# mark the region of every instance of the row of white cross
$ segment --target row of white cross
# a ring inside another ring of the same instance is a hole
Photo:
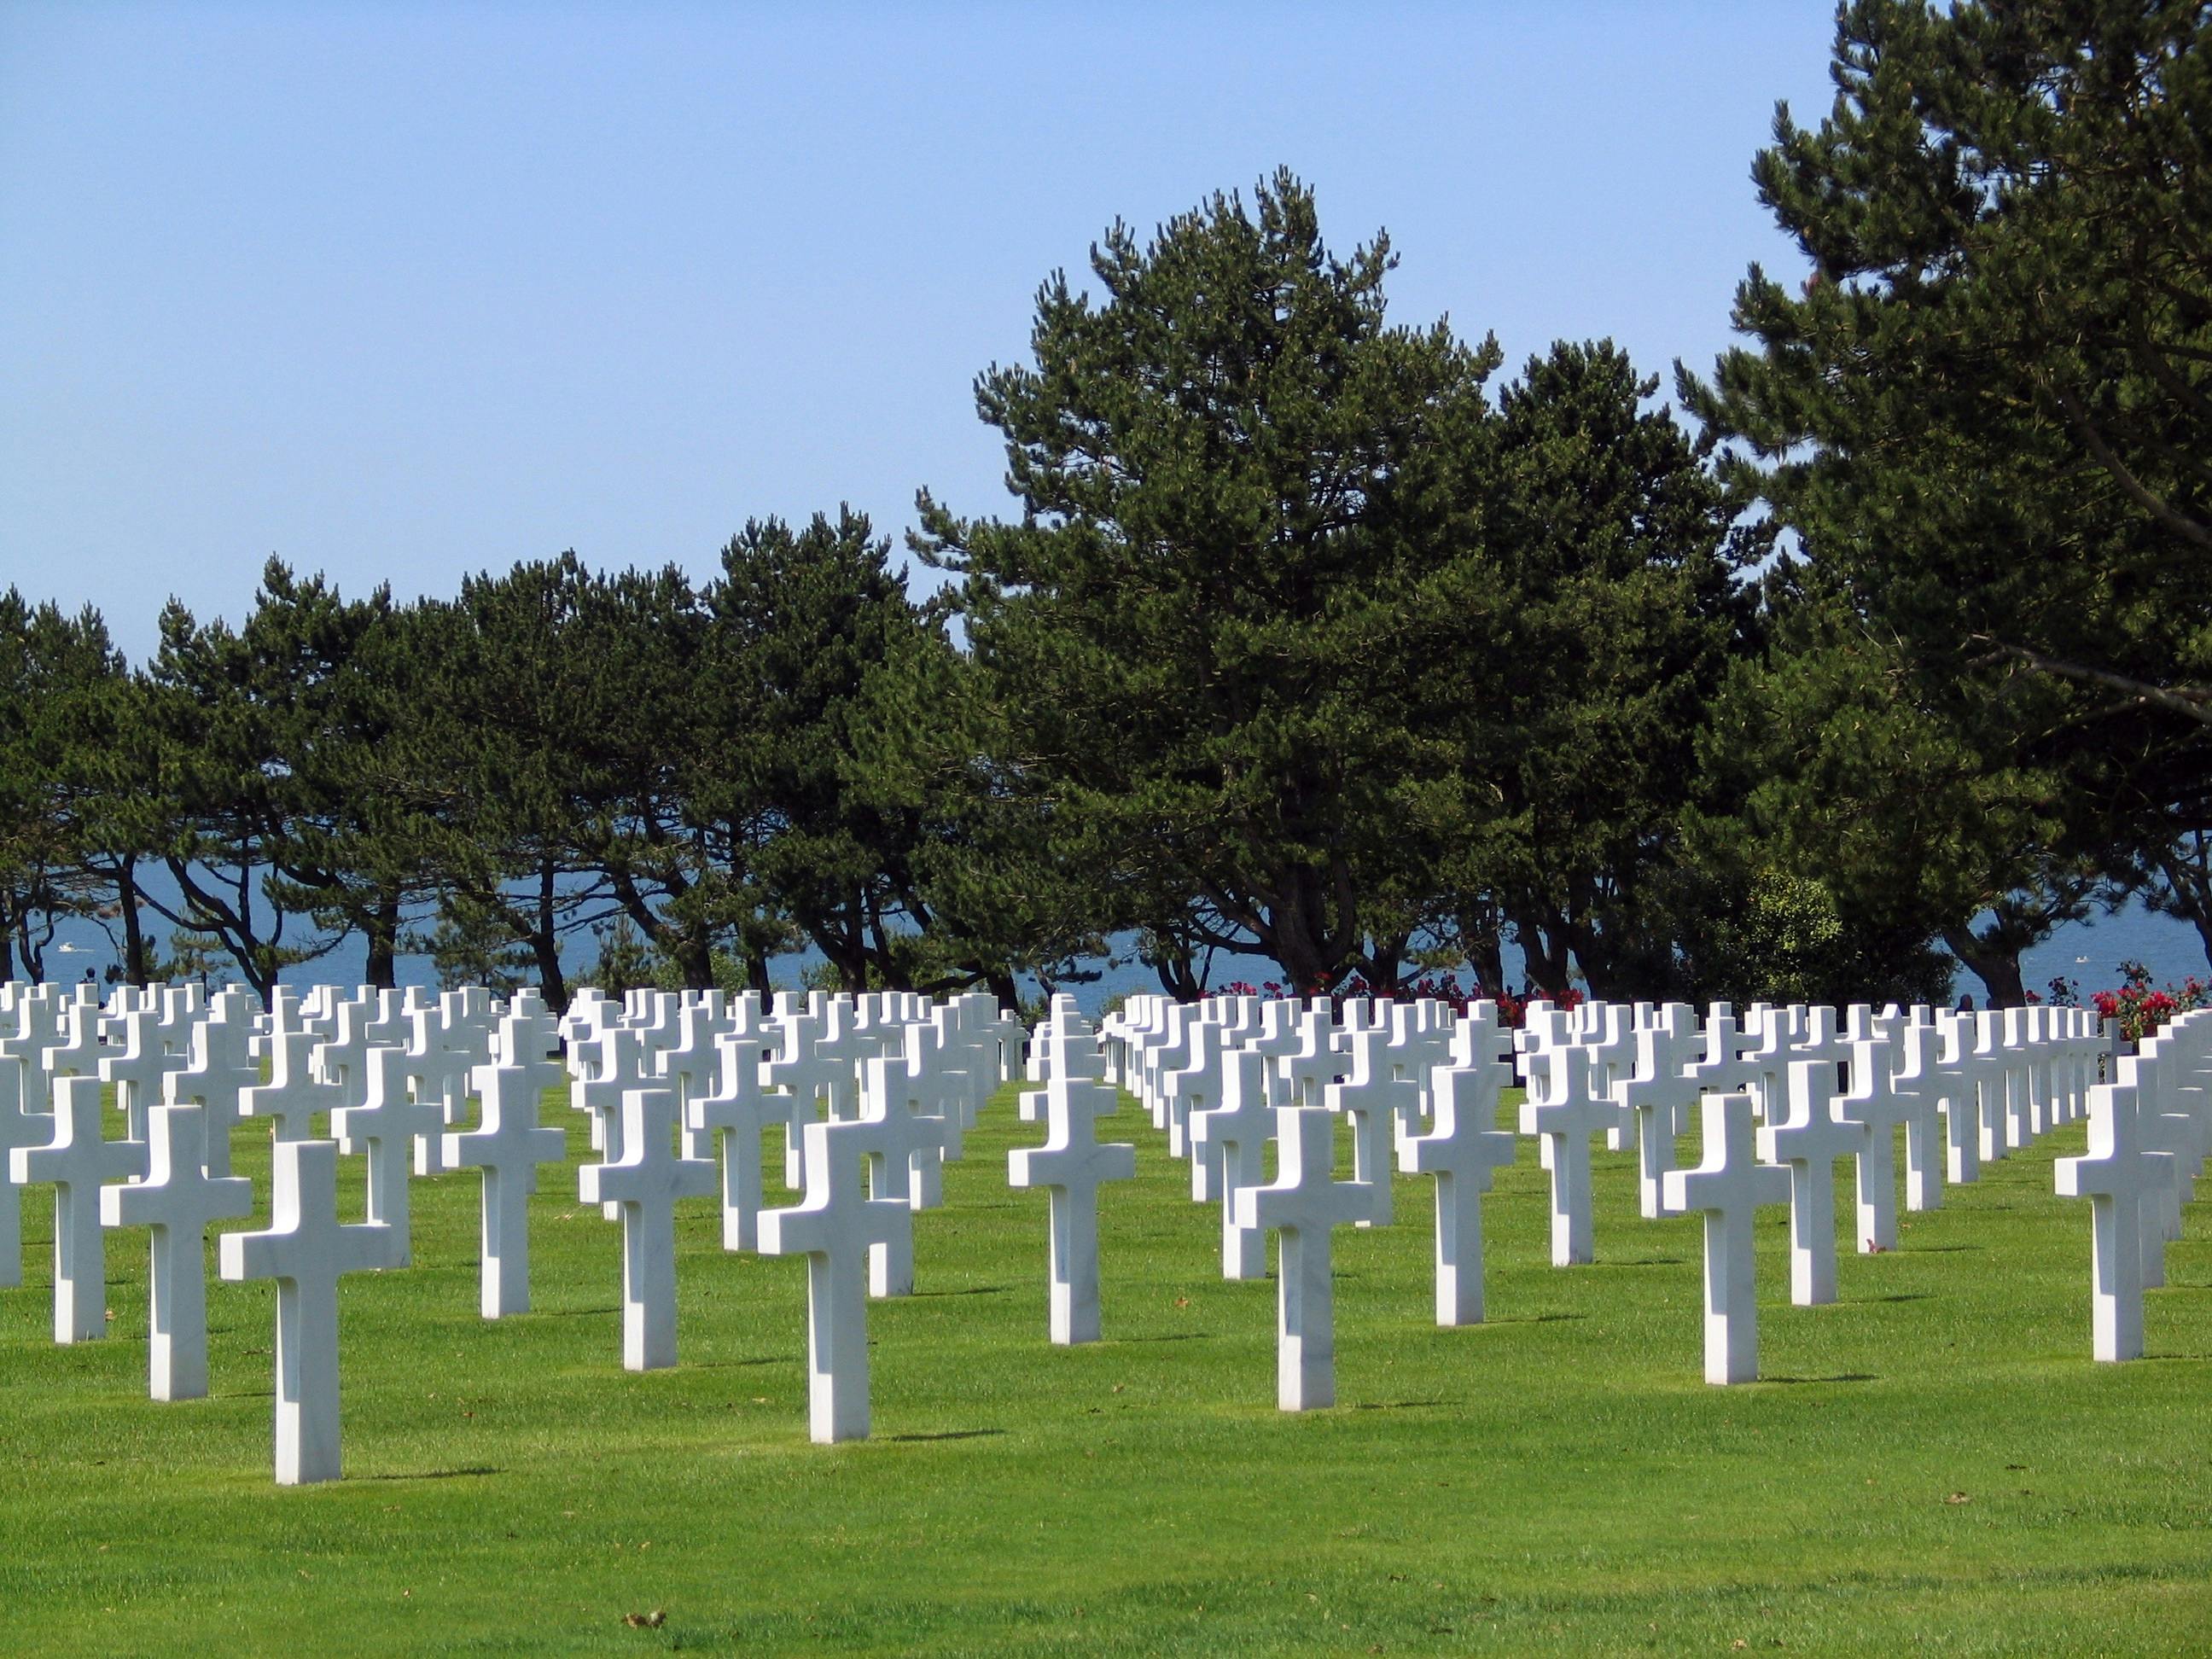
[[[271,1228],[219,1241],[223,1276],[278,1281],[276,1449],[280,1481],[337,1475],[336,1281],[342,1273],[407,1264],[409,1170],[483,1172],[482,1312],[493,1318],[528,1307],[526,1199],[565,1138],[538,1120],[542,1095],[565,1081],[601,1158],[579,1170],[579,1195],[623,1224],[624,1364],[640,1370],[675,1363],[674,1204],[720,1190],[726,1247],[809,1257],[810,1431],[821,1441],[865,1435],[868,1424],[865,1299],[912,1289],[912,1212],[939,1201],[942,1167],[1024,1046],[1024,1033],[992,1000],[635,994],[623,1005],[587,994],[558,1023],[531,992],[500,1006],[481,993],[279,995],[265,1017],[240,993],[121,992],[105,1010],[84,989],[0,988],[0,1283],[20,1283],[17,1187],[55,1185],[55,1340],[83,1340],[105,1328],[102,1225],[152,1229],[152,1392],[187,1398],[206,1389],[202,1241],[212,1223],[252,1213],[251,1188],[228,1173],[230,1127],[266,1117],[276,1141]],[[1436,1179],[1437,1319],[1451,1326],[1482,1317],[1481,1196],[1516,1141],[1495,1126],[1501,1091],[1518,1076],[1529,1086],[1520,1119],[1550,1171],[1554,1261],[1590,1259],[1590,1143],[1638,1144],[1644,1211],[1706,1213],[1707,1376],[1725,1382],[1757,1374],[1748,1218],[1759,1204],[1790,1203],[1792,1299],[1834,1299],[1833,1163],[1856,1159],[1860,1249],[1893,1245],[1893,1131],[1905,1127],[1908,1208],[2087,1109],[2091,1154],[2060,1165],[2060,1188],[2095,1200],[2098,1356],[2141,1352],[2141,1302],[2206,1149],[2212,1024],[2181,1020],[2095,1085],[2111,1039],[2075,1010],[1988,1013],[1714,1008],[1701,1030],[1688,1007],[1535,1009],[1516,1034],[1485,1003],[1458,1020],[1437,1004],[1331,1006],[1238,999],[1188,1007],[1145,998],[1094,1032],[1063,999],[1030,1043],[1024,1115],[1048,1121],[1047,1144],[1011,1154],[1012,1182],[1051,1192],[1050,1335],[1063,1344],[1098,1337],[1097,1187],[1134,1174],[1133,1148],[1098,1144],[1095,1125],[1128,1086],[1191,1166],[1193,1198],[1222,1203],[1222,1268],[1230,1278],[1264,1277],[1264,1232],[1279,1237],[1279,1404],[1292,1410],[1328,1403],[1334,1394],[1329,1229],[1389,1221],[1389,1166]],[[767,1128],[781,1126],[796,1207],[763,1211],[761,1157]],[[365,1221],[338,1222],[337,1155],[366,1154]],[[1674,1142],[1702,1101],[1707,1157],[1695,1171],[1673,1169]],[[112,1085],[130,1133],[110,1141],[100,1121],[102,1085]],[[1351,1178],[1334,1173],[1338,1120],[1355,1146]]]
[[[1516,1152],[1515,1136],[1495,1127],[1502,1091],[1517,1079],[1527,1085],[1517,1127],[1537,1139],[1549,1182],[1553,1261],[1563,1267],[1592,1260],[1592,1145],[1637,1149],[1642,1214],[1705,1214],[1707,1379],[1724,1384],[1757,1376],[1751,1218],[1759,1206],[1790,1206],[1791,1301],[1807,1306],[1836,1299],[1835,1164],[1855,1163],[1855,1238],[1864,1254],[1896,1248],[1896,1131],[1905,1130],[1906,1208],[1936,1208],[1943,1192],[2055,1127],[2089,1115],[2091,1153],[2058,1165],[2058,1190],[2095,1200],[2094,1352],[2100,1359],[2141,1354],[2142,1283],[2160,1283],[2163,1251],[2212,1139],[2212,1024],[2190,1015],[2109,1068],[2114,1037],[2084,1010],[2046,1007],[1964,1012],[1713,1006],[1702,1024],[1687,1005],[1532,1006],[1524,1030],[1509,1032],[1492,1004],[1477,1004],[1461,1019],[1437,1003],[1331,1006],[1240,997],[1189,1006],[1146,997],[1106,1021],[1105,1069],[1143,1101],[1175,1153],[1191,1159],[1194,1197],[1222,1203],[1224,1274],[1245,1279],[1264,1273],[1261,1229],[1279,1228],[1279,1401],[1288,1410],[1332,1400],[1325,1231],[1389,1221],[1389,1167],[1435,1176],[1437,1319],[1448,1327],[1482,1318],[1481,1195]],[[1701,1112],[1705,1161],[1692,1170],[1674,1168],[1675,1142]],[[1333,1119],[1346,1120],[1354,1155],[1349,1180],[1334,1176]],[[1276,1146],[1277,1180],[1259,1185],[1264,1148]]]
[[[911,1212],[940,1200],[942,1164],[1020,1054],[1024,1030],[986,994],[940,1005],[903,994],[861,998],[641,994],[620,1005],[586,993],[558,1023],[532,991],[498,1005],[481,992],[277,994],[265,1016],[245,993],[222,992],[203,1006],[197,988],[122,990],[104,1007],[91,988],[0,987],[1,1285],[21,1285],[20,1188],[49,1182],[55,1190],[54,1340],[65,1344],[106,1331],[105,1228],[146,1226],[151,1232],[149,1390],[167,1401],[206,1393],[204,1240],[214,1224],[252,1213],[251,1184],[228,1173],[231,1129],[244,1119],[266,1120],[274,1141],[270,1228],[218,1239],[222,1276],[277,1281],[276,1459],[280,1483],[333,1479],[338,1472],[336,1282],[344,1273],[410,1264],[409,1176],[474,1168],[482,1173],[481,1311],[494,1319],[529,1308],[527,1206],[542,1164],[565,1161],[566,1135],[538,1119],[543,1097],[565,1084],[601,1158],[579,1169],[579,1196],[623,1224],[623,1362],[639,1370],[675,1363],[674,1204],[720,1188],[726,1246],[810,1257],[810,1412],[817,1438],[848,1438],[868,1427],[862,1277],[878,1296],[912,1289]],[[798,1207],[763,1212],[760,1152],[769,1126],[785,1129],[787,1178],[805,1189]],[[364,1221],[340,1222],[337,1158],[364,1156]],[[107,1138],[101,1097],[112,1086],[127,1132]]]

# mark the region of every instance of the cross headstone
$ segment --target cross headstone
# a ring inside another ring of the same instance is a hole
[[[293,1001],[289,992],[280,988],[272,1004],[268,1045],[272,1074],[269,1084],[241,1090],[239,1107],[242,1116],[274,1119],[274,1137],[279,1140],[307,1139],[313,1135],[313,1116],[345,1103],[341,1090],[313,1076],[312,1055],[323,1040]]]
[[[1066,1345],[1097,1341],[1099,1334],[1097,1191],[1102,1182],[1134,1178],[1134,1148],[1127,1144],[1100,1144],[1096,1138],[1096,1119],[1118,1109],[1120,1091],[1103,1080],[1103,1056],[1093,1055],[1089,1075],[1056,1069],[1044,1092],[1048,1138],[1042,1147],[1015,1149],[1009,1153],[1009,1184],[1018,1188],[1045,1188],[1049,1193],[1050,1337],[1054,1343]]]
[[[1920,1019],[1924,1009],[1887,1012],[1875,1019],[1875,1030],[1886,1038],[1887,1048],[1876,1063],[1886,1064],[1888,1091],[1902,1115],[1905,1130],[1905,1207],[1915,1213],[1941,1207],[1943,1180],[1943,1154],[1940,1103],[1944,1085],[1937,1069],[1941,1037],[1933,1025]]]
[[[873,1132],[861,1142],[872,1199],[888,1199],[916,1209],[913,1170],[915,1158],[943,1148],[943,1123],[916,1115],[916,1100],[903,1060],[878,1055],[862,1061],[860,1121]],[[915,1275],[912,1223],[903,1230],[893,1229],[870,1247],[870,1290],[877,1297],[910,1296]]]
[[[1520,1133],[1542,1137],[1549,1157],[1552,1259],[1555,1267],[1587,1263],[1594,1260],[1592,1230],[1591,1139],[1618,1119],[1622,1109],[1601,1093],[1586,1052],[1577,1047],[1563,1047],[1522,1057],[1530,1083],[1520,1112]]]
[[[1237,1225],[1278,1234],[1278,1404],[1285,1412],[1323,1408],[1334,1403],[1332,1230],[1370,1216],[1373,1200],[1367,1182],[1334,1179],[1336,1114],[1327,1108],[1283,1107],[1277,1109],[1277,1176],[1267,1185],[1239,1188],[1234,1195]]]
[[[1615,1096],[1634,1121],[1638,1150],[1638,1188],[1640,1212],[1648,1219],[1662,1215],[1661,1176],[1675,1164],[1676,1141],[1698,1097],[1698,1085],[1689,1079],[1688,1070],[1707,1054],[1707,1038],[1698,1028],[1693,1009],[1688,1004],[1673,1003],[1658,1011],[1654,1021],[1635,1031],[1636,1062],[1633,1074],[1620,1084]]]
[[[538,1164],[566,1161],[566,1136],[559,1128],[539,1124],[543,1094],[562,1082],[563,1068],[552,1056],[554,1022],[543,1012],[507,1017],[502,1048],[506,1057],[477,1068],[473,1080],[483,1103],[480,1126],[472,1130],[444,1133],[440,1162],[448,1169],[479,1168],[482,1173],[480,1308],[486,1319],[527,1310],[529,1304],[527,1207],[529,1196],[537,1189]]]
[[[617,1206],[623,1226],[623,1363],[626,1369],[639,1371],[670,1367],[677,1363],[674,1206],[682,1198],[712,1194],[718,1176],[713,1162],[678,1155],[674,1146],[678,1103],[672,1090],[633,1089],[623,1101],[620,1158],[579,1168],[579,1195],[583,1203]]]
[[[1389,1225],[1393,1215],[1391,1186],[1394,1147],[1401,1118],[1419,1108],[1422,1080],[1398,1074],[1389,1056],[1389,1031],[1386,1025],[1352,1034],[1349,1075],[1324,1089],[1324,1100],[1329,1109],[1346,1116],[1351,1123],[1354,1158],[1353,1182],[1366,1184],[1370,1194],[1370,1212],[1356,1224],[1361,1226]]]
[[[411,1234],[408,1184],[411,1170],[410,1148],[416,1137],[441,1134],[444,1120],[443,1103],[410,1099],[405,1079],[409,1062],[405,1049],[397,1045],[367,1044],[348,1064],[359,1069],[358,1103],[334,1109],[331,1115],[331,1134],[345,1155],[367,1154],[365,1220],[386,1225],[392,1258],[385,1265],[398,1269],[411,1264]]]
[[[1264,1176],[1265,1152],[1277,1125],[1268,1097],[1267,1058],[1255,1053],[1240,1052],[1228,1056],[1221,1104],[1194,1112],[1188,1128],[1195,1149],[1212,1152],[1221,1176],[1223,1276],[1230,1280],[1264,1278],[1266,1271],[1265,1236],[1259,1230],[1243,1228],[1237,1224],[1234,1194],[1240,1188],[1260,1185]]]
[[[1702,1212],[1705,1218],[1704,1315],[1705,1379],[1711,1385],[1754,1382],[1759,1375],[1753,1223],[1757,1208],[1789,1202],[1791,1181],[1787,1169],[1757,1161],[1753,1122],[1753,1102],[1749,1093],[1723,1093],[1701,1097],[1704,1161],[1694,1170],[1668,1171],[1662,1180],[1666,1208],[1671,1215]]]
[[[799,1206],[765,1212],[760,1218],[760,1249],[765,1255],[805,1255],[808,1260],[808,1356],[810,1436],[823,1443],[867,1437],[870,1422],[865,1270],[872,1246],[911,1226],[911,1211],[894,1200],[866,1196],[863,1163],[872,1129],[865,1123],[811,1121],[800,1126],[809,1185]]]
[[[168,1073],[164,1081],[166,1104],[201,1103],[205,1109],[206,1168],[211,1177],[229,1175],[232,1132],[240,1119],[244,1092],[261,1085],[261,1067],[253,1053],[256,999],[242,988],[228,988],[212,998],[207,1017],[194,1025],[190,1040],[190,1060],[181,1069]]]
[[[696,1158],[720,1158],[724,1249],[733,1251],[756,1249],[757,1218],[763,1208],[763,1135],[771,1123],[794,1133],[794,1096],[769,1087],[765,1079],[764,1051],[773,1035],[757,1029],[720,1038],[718,1087],[686,1103],[684,1120],[689,1155]]]
[[[120,1015],[115,1023],[122,1040],[115,1048],[103,1052],[96,1068],[101,1080],[114,1086],[116,1106],[125,1113],[130,1139],[146,1140],[148,1109],[162,1100],[166,1076],[184,1066],[185,1059],[167,1052],[159,1012],[150,1009],[136,1009]]]
[[[206,1170],[207,1108],[197,1104],[153,1107],[149,1115],[148,1173],[143,1182],[101,1188],[100,1216],[105,1227],[145,1226],[150,1229],[149,1392],[156,1401],[204,1398],[208,1390],[207,1328],[205,1308],[205,1236],[211,1222],[248,1218],[253,1212],[253,1185],[242,1176],[210,1177]]]
[[[15,1147],[9,1157],[15,1184],[52,1183],[55,1188],[53,1225],[53,1283],[54,1341],[64,1344],[97,1339],[106,1332],[106,1261],[99,1190],[103,1182],[141,1179],[147,1172],[147,1146],[139,1140],[106,1140],[102,1134],[102,1084],[95,1075],[64,1074],[52,1078],[52,1138],[45,1146]]]
[[[2054,1180],[2058,1195],[2092,1200],[2093,1253],[2093,1354],[2098,1361],[2115,1362],[2139,1358],[2144,1353],[2141,1206],[2146,1194],[2164,1181],[2163,1154],[2145,1152],[2138,1139],[2140,1099],[2132,1083],[2093,1085],[2089,1091],[2087,1152],[2082,1156],[2057,1160]]]
[[[331,1140],[279,1139],[273,1148],[272,1225],[264,1231],[225,1233],[218,1241],[218,1265],[222,1279],[274,1279],[278,1290],[274,1349],[276,1481],[282,1486],[337,1480],[341,1473],[337,1284],[343,1274],[380,1267],[389,1256],[389,1246],[377,1224],[339,1224],[337,1216],[337,1146]]]
[[[11,1163],[15,1150],[45,1146],[52,1139],[53,1121],[49,1114],[22,1110],[23,1070],[16,1065],[0,1062],[0,1289],[20,1287],[22,1282],[22,1250],[19,1186]]]
[[[438,1130],[416,1137],[413,1150],[415,1174],[426,1176],[445,1172],[444,1133],[459,1127],[465,1119],[471,1072],[484,1060],[477,1058],[467,1039],[449,1041],[444,1007],[434,1005],[409,1010],[403,1082],[413,1099],[438,1108]]]
[[[1436,1213],[1435,1250],[1437,1323],[1446,1328],[1480,1322],[1484,1316],[1482,1197],[1492,1186],[1495,1170],[1514,1161],[1516,1137],[1494,1127],[1503,1090],[1511,1083],[1510,1033],[1500,1024],[1495,1003],[1483,1000],[1470,1008],[1455,1038],[1455,1049],[1479,1057],[1471,1063],[1436,1066],[1431,1074],[1432,1121],[1426,1131],[1404,1137],[1397,1146],[1401,1171],[1434,1176]]]
[[[1836,1112],[1837,1067],[1832,1060],[1802,1060],[1789,1062],[1785,1085],[1786,1115],[1770,1103],[1767,1121],[1759,1129],[1758,1149],[1763,1161],[1785,1165],[1790,1172],[1791,1239],[1790,1249],[1791,1299],[1797,1305],[1823,1305],[1837,1299],[1837,1258],[1834,1204],[1835,1162],[1860,1154],[1869,1135],[1865,1124],[1844,1121]]]
[[[1851,1088],[1836,1100],[1837,1116],[1862,1127],[1864,1132],[1856,1153],[1856,1239],[1859,1253],[1872,1254],[1895,1249],[1898,1243],[1895,1159],[1896,1130],[1917,1114],[1917,1103],[1892,1088],[1887,1037],[1871,1034],[1852,1044]]]

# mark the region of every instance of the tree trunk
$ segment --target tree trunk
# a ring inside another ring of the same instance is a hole
[[[1506,991],[1502,957],[1502,927],[1496,905],[1484,902],[1467,907],[1457,920],[1461,942],[1478,989],[1493,999]]]
[[[2026,1006],[2027,1000],[2021,971],[2019,952],[1985,945],[1967,928],[1946,928],[1942,935],[1947,946],[1985,985],[1985,1007],[2005,1008]]]
[[[131,986],[143,989],[149,980],[146,945],[135,876],[135,859],[127,856],[119,860],[115,878],[119,910],[125,930],[125,977]]]
[[[392,989],[396,982],[396,957],[400,912],[399,896],[395,888],[380,890],[367,918],[366,933],[368,952],[365,969],[368,985],[375,989]]]
[[[1565,939],[1522,915],[1512,915],[1509,918],[1524,956],[1524,979],[1547,999],[1556,1001],[1563,998],[1571,985]]]

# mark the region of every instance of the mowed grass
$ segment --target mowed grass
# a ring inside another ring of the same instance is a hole
[[[415,1183],[415,1267],[347,1279],[341,1291],[346,1480],[295,1491],[270,1482],[271,1285],[211,1286],[213,1398],[166,1406],[145,1399],[145,1236],[111,1235],[110,1339],[68,1349],[50,1343],[48,1188],[26,1200],[27,1287],[0,1292],[0,1642],[7,1653],[824,1651],[843,1653],[1731,1652],[1740,1650],[2166,1653],[2212,1649],[2212,1229],[2200,1203],[2148,1312],[2149,1359],[2119,1367],[2089,1361],[2088,1206],[2052,1195],[2051,1158],[2081,1148],[2078,1127],[1998,1164],[1907,1226],[1898,1252],[1844,1258],[1839,1305],[1789,1307],[1782,1212],[1760,1227],[1764,1382],[1723,1390],[1701,1382],[1700,1222],[1638,1218],[1628,1158],[1599,1158],[1595,1265],[1553,1269],[1535,1148],[1526,1142],[1487,1205],[1490,1323],[1449,1332],[1433,1326],[1428,1181],[1400,1177],[1395,1227],[1337,1235],[1338,1407],[1298,1417],[1274,1410],[1274,1286],[1220,1279],[1217,1210],[1189,1202],[1187,1172],[1132,1108],[1116,1120],[1140,1173],[1103,1200],[1104,1343],[1058,1351],[1046,1342],[1046,1198],[1006,1187],[1006,1149],[1042,1139],[1001,1095],[916,1232],[918,1295],[870,1306],[875,1438],[830,1449],[806,1440],[802,1263],[723,1254],[710,1202],[680,1213],[680,1367],[644,1376],[620,1370],[619,1229],[575,1201],[574,1173],[549,1168],[532,1215],[534,1312],[494,1323],[477,1317],[473,1173]],[[267,1142],[243,1128],[237,1165],[266,1188]],[[549,1106],[583,1158],[582,1120]]]

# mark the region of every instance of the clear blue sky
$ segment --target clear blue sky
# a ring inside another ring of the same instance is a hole
[[[1826,110],[1830,8],[1809,0],[1411,8],[1193,5],[956,7],[51,6],[16,0],[0,11],[0,585],[100,608],[134,657],[148,649],[162,598],[236,617],[270,552],[356,588],[450,592],[464,571],[574,549],[599,565],[676,562],[702,572],[746,517],[858,505],[896,533],[924,483],[963,512],[1001,509],[1001,454],[972,410],[975,372],[1024,353],[1035,287],[1120,216],[1142,228],[1287,162],[1316,186],[1330,240],[1346,247],[1387,225],[1401,254],[1393,315],[1498,332],[1511,369],[1556,337],[1613,336],[1650,372],[1722,349],[1733,287],[1751,260],[1795,268],[1747,178],[1778,97],[1805,118]]]

